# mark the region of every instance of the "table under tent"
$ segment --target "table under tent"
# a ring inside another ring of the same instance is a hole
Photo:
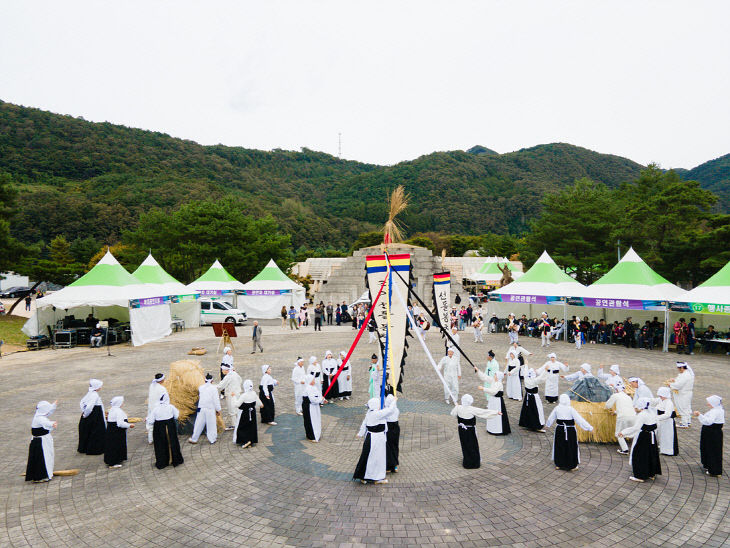
[[[239,306],[244,309],[250,318],[269,319],[280,318],[282,306],[288,309],[292,306],[297,310],[306,302],[306,291],[304,287],[291,280],[278,266],[272,258],[261,272],[243,286],[243,290],[238,297]]]
[[[169,301],[153,287],[141,282],[126,270],[109,252],[86,274],[71,284],[36,301],[36,311],[21,330],[33,340],[40,340],[45,335],[58,346],[74,346],[78,344],[89,344],[90,331],[96,326],[86,324],[89,313],[98,320],[108,322],[108,328],[104,329],[104,342],[112,344],[131,340],[133,345],[137,346],[163,338],[171,333],[171,319]]]
[[[244,285],[230,274],[226,270],[218,260],[216,259],[209,269],[197,279],[187,286],[187,291],[197,293],[202,297],[216,297],[231,304],[235,307],[237,306],[237,297],[236,292],[243,289]]]

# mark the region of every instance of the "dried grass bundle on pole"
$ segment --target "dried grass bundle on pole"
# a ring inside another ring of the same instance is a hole
[[[203,369],[198,360],[190,360],[186,359],[171,362],[169,374],[163,383],[169,394],[171,404],[179,409],[179,430],[185,431],[192,428],[192,418],[196,413],[198,398],[198,388],[205,382]],[[217,428],[220,433],[225,428],[222,418],[217,416]]]
[[[394,243],[402,240],[403,236],[403,226],[394,218],[408,206],[409,195],[406,194],[403,186],[399,185],[392,193],[389,199],[389,215],[388,220],[384,226],[384,244]]]

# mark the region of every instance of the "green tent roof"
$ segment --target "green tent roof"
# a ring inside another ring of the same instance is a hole
[[[724,267],[703,283],[697,287],[730,287],[730,261]]]
[[[607,273],[592,285],[614,284],[631,285],[641,285],[652,286],[671,283],[654,271],[643,261],[635,251],[631,248],[617,264]]]
[[[529,270],[514,283],[527,283],[531,282],[538,283],[577,283],[574,279],[560,269],[545,250],[540,257]]]
[[[119,287],[131,285],[139,285],[142,283],[134,276],[127,271],[113,256],[108,250],[103,258],[86,274],[69,285],[77,287],[82,286],[114,286]]]
[[[154,284],[181,283],[166,272],[150,254],[140,266],[131,274],[143,283]]]
[[[261,272],[249,281],[292,281],[278,266],[272,258],[270,260]]]
[[[484,263],[481,267],[475,274],[490,274],[501,275],[502,273],[498,266],[505,263],[510,271],[514,271],[508,261],[503,261],[495,262],[489,261]]]
[[[237,281],[234,277],[227,272],[218,260],[216,260],[207,271],[196,280],[196,282],[200,281],[217,282],[222,282]]]

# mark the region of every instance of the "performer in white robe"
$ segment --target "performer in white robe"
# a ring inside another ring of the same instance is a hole
[[[56,410],[57,400],[52,403],[45,401],[39,401],[31,425],[32,438],[30,443],[26,470],[25,481],[31,481],[38,483],[50,481],[53,477],[55,453],[53,439],[51,433],[57,426],[57,422],[51,421],[48,417]]]
[[[348,359],[338,377],[338,390],[341,400],[349,400],[352,394],[352,370],[350,361]],[[347,351],[342,351],[339,353],[338,368],[342,366],[344,360],[347,355]]]
[[[188,442],[195,445],[205,428],[207,438],[212,445],[217,442],[217,427],[216,416],[220,415],[221,407],[217,389],[212,383],[212,376],[209,372],[205,377],[205,383],[198,388],[199,399],[198,400],[198,409],[191,438]]]
[[[473,407],[473,396],[466,394],[462,396],[461,405],[455,405],[450,414],[457,417],[459,431],[459,435],[463,458],[462,464],[465,469],[475,469],[480,467],[481,460],[476,432],[476,417],[487,419],[497,416],[500,412],[492,410]]]
[[[271,366],[267,365],[261,365],[262,375],[259,386],[259,397],[263,405],[260,411],[262,424],[276,425],[275,418],[275,400],[273,392],[278,383],[271,375]]]
[[[558,361],[555,353],[550,353],[548,356],[548,361],[540,368],[536,372],[538,376],[541,376],[543,372],[547,373],[544,392],[546,400],[550,403],[554,403],[558,401],[559,391],[559,384],[561,372],[567,372],[569,368],[568,365]]]
[[[496,371],[494,380],[489,387],[482,387],[480,388],[490,395],[488,406],[489,410],[502,412],[500,416],[492,417],[486,421],[486,428],[487,432],[493,435],[506,435],[511,433],[511,430],[507,413],[506,407],[504,403],[503,381],[504,375],[501,371]]]
[[[315,355],[309,358],[309,364],[306,371],[307,375],[313,375],[315,378],[315,382],[318,384],[321,394],[323,390],[322,385],[322,369]]]
[[[310,441],[316,443],[320,440],[321,434],[321,411],[320,406],[323,399],[319,385],[313,375],[308,375],[307,380],[307,385],[302,404],[304,426],[306,438]]]
[[[392,409],[387,418],[386,439],[386,472],[390,473],[394,473],[398,472],[399,462],[399,448],[400,432],[399,417],[400,413],[395,396],[390,394],[385,398],[384,405]]]
[[[376,354],[372,354],[371,359],[371,363],[369,367],[369,386],[368,393],[370,398],[377,397],[380,393],[380,386],[382,379],[380,360]]]
[[[694,415],[702,425],[700,440],[700,454],[702,467],[706,470],[706,474],[715,477],[722,475],[723,439],[723,434],[722,430],[725,420],[725,415],[721,396],[713,395],[706,398],[710,410],[703,414],[698,411],[694,411]]]
[[[651,400],[651,408],[655,411],[657,420],[657,436],[660,453],[669,456],[674,456],[678,455],[678,442],[676,426],[674,419],[676,415],[675,409],[671,399],[671,392],[669,388],[665,386],[657,390],[657,398]]]
[[[545,422],[544,412],[542,402],[539,393],[539,383],[544,382],[547,376],[545,371],[538,376],[533,368],[528,368],[525,364],[524,369],[525,399],[523,402],[518,425],[539,432],[545,432],[544,426]]]
[[[450,347],[448,350],[447,355],[442,358],[437,365],[438,369],[442,372],[445,381],[444,392],[445,402],[449,403],[450,392],[455,399],[454,403],[458,402],[459,380],[461,377],[461,367],[454,348]]]
[[[494,380],[497,371],[499,371],[499,365],[495,357],[493,350],[489,350],[488,355],[489,360],[488,361],[484,372],[479,371],[475,366],[475,371],[483,384],[479,389],[484,391],[484,394],[487,402],[489,402],[490,396],[488,392],[483,389],[485,388],[489,388]]]
[[[473,323],[472,326],[474,330],[474,342],[477,343],[483,342],[483,334],[482,336],[483,323],[482,318],[478,316]]]
[[[298,357],[292,372],[291,378],[294,388],[294,399],[295,411],[298,415],[302,416],[302,398],[306,389],[306,377],[307,375],[304,369],[304,361],[302,357]]]
[[[88,392],[80,401],[81,417],[79,423],[79,437],[78,452],[90,455],[101,455],[104,451],[106,425],[106,421],[103,403],[98,393],[104,383],[97,379],[90,379]]]
[[[686,362],[677,362],[677,366],[679,373],[676,378],[671,380],[669,386],[674,392],[674,402],[677,414],[680,418],[679,428],[690,428],[692,413],[691,404],[694,381],[694,374],[692,370]]]
[[[454,356],[460,364],[460,353],[458,349],[453,344],[460,345],[460,336],[458,332],[458,328],[455,326],[451,328],[451,338],[453,342],[446,337],[444,340],[445,342],[447,354],[450,347],[454,350]]]
[[[160,403],[147,418],[147,423],[153,427],[153,436],[155,455],[155,465],[158,469],[162,469],[171,464],[175,467],[183,463],[184,459],[182,455],[177,434],[176,421],[179,416],[179,410],[174,406],[170,404],[169,394],[166,392],[160,397]],[[217,398],[217,391],[213,387],[212,397]]]
[[[323,381],[322,386],[323,394],[329,388],[332,383],[332,380],[337,371],[338,367],[337,361],[333,358],[333,353],[328,349],[325,354],[325,359],[323,360],[321,365],[323,373]],[[335,399],[339,397],[338,384],[334,383],[327,394],[327,402],[331,402]]]
[[[653,399],[653,395],[651,391],[641,378],[635,377],[630,377],[628,380],[630,385],[635,389],[633,400],[633,404],[636,409],[637,403],[641,398],[645,398],[649,400]]]
[[[519,375],[521,366],[519,358],[523,349],[515,342],[508,350],[506,356],[506,366],[504,372],[506,379],[506,394],[508,398],[519,401],[522,401],[522,395],[520,379]]]
[[[395,405],[395,397],[391,402],[390,406],[380,409],[380,398],[371,398],[368,402],[368,410],[357,435],[359,437],[364,437],[363,448],[352,479],[358,479],[363,483],[372,482],[377,484],[389,482],[386,478],[386,421],[391,414]]]
[[[128,422],[127,415],[121,408],[124,402],[124,396],[117,396],[110,401],[111,407],[108,414],[107,421],[106,438],[104,456],[104,462],[111,468],[120,468],[123,461],[127,460],[127,430],[135,426]]]
[[[517,343],[518,341],[518,334],[519,328],[518,324],[515,320],[515,316],[514,313],[509,313],[508,318],[507,330],[508,332],[510,344]]]
[[[607,409],[615,408],[616,418],[615,434],[617,438],[619,446],[618,453],[625,455],[629,455],[629,450],[625,437],[619,436],[619,433],[632,426],[636,415],[632,398],[622,389],[614,393],[604,404]]]
[[[238,417],[238,409],[234,401],[236,397],[242,393],[243,389],[243,380],[233,366],[221,365],[221,369],[224,375],[223,380],[218,384],[217,389],[225,394],[226,398],[226,406],[229,418],[229,426],[226,427],[226,430],[234,430],[237,423]]]
[[[148,418],[152,412],[159,404],[163,394],[167,394],[167,390],[162,384],[165,379],[165,375],[161,373],[157,373],[154,378],[149,387],[147,404],[148,404],[147,414]],[[148,443],[153,444],[153,433],[152,426],[148,425],[146,426],[148,434]]]
[[[223,348],[223,355],[221,359],[221,370],[220,374],[222,381],[224,379],[223,366],[233,367],[233,362],[232,349],[229,345]]]
[[[570,471],[578,468],[580,461],[580,454],[575,424],[587,431],[592,431],[593,427],[571,406],[569,396],[562,393],[559,397],[559,404],[553,409],[546,422],[546,428],[557,422],[554,436],[552,456],[556,469]]]
[[[649,408],[650,402],[648,398],[640,397],[634,405],[638,413],[632,426],[620,432],[619,436],[634,437],[629,462],[632,467],[632,476],[628,479],[638,482],[643,482],[647,479],[653,479],[657,475],[662,475],[656,432],[657,427],[656,414]]]
[[[564,379],[569,382],[574,383],[579,380],[589,377],[593,377],[592,373],[592,369],[591,365],[587,363],[583,363],[580,367],[580,371],[567,375],[560,376]]]
[[[233,398],[236,407],[238,411],[236,426],[233,435],[232,442],[244,448],[253,447],[258,443],[258,435],[256,413],[256,408],[261,409],[263,405],[253,388],[253,382],[249,379],[244,381],[242,388],[242,393]]]
[[[596,376],[601,380],[606,383],[606,385],[618,392],[622,391],[625,388],[623,380],[620,374],[620,370],[619,365],[615,364],[610,366],[609,373],[604,373],[602,366],[600,367]]]

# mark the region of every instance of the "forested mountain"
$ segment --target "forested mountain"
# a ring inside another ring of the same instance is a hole
[[[399,183],[411,194],[411,205],[403,217],[407,233],[434,231],[468,234],[491,232],[520,232],[540,211],[542,198],[571,184],[578,178],[587,177],[613,187],[637,177],[642,166],[624,158],[598,153],[568,144],[546,144],[501,155],[484,147],[430,154],[414,160],[385,167],[338,159],[330,155],[305,149],[300,152],[277,150],[269,152],[220,145],[204,146],[160,133],[95,122],[0,102],[0,174],[10,175],[19,192],[17,214],[12,223],[12,232],[25,243],[47,242],[60,233],[70,241],[90,236],[99,242],[115,242],[124,230],[136,227],[140,213],[157,207],[169,211],[191,201],[232,197],[240,201],[244,213],[260,216],[269,213],[292,236],[293,247],[346,249],[361,232],[378,228],[386,219],[386,194]]]
[[[730,212],[730,153],[715,159],[704,163],[681,174],[685,180],[696,180],[705,188],[714,192],[719,198],[719,205],[723,212]]]

